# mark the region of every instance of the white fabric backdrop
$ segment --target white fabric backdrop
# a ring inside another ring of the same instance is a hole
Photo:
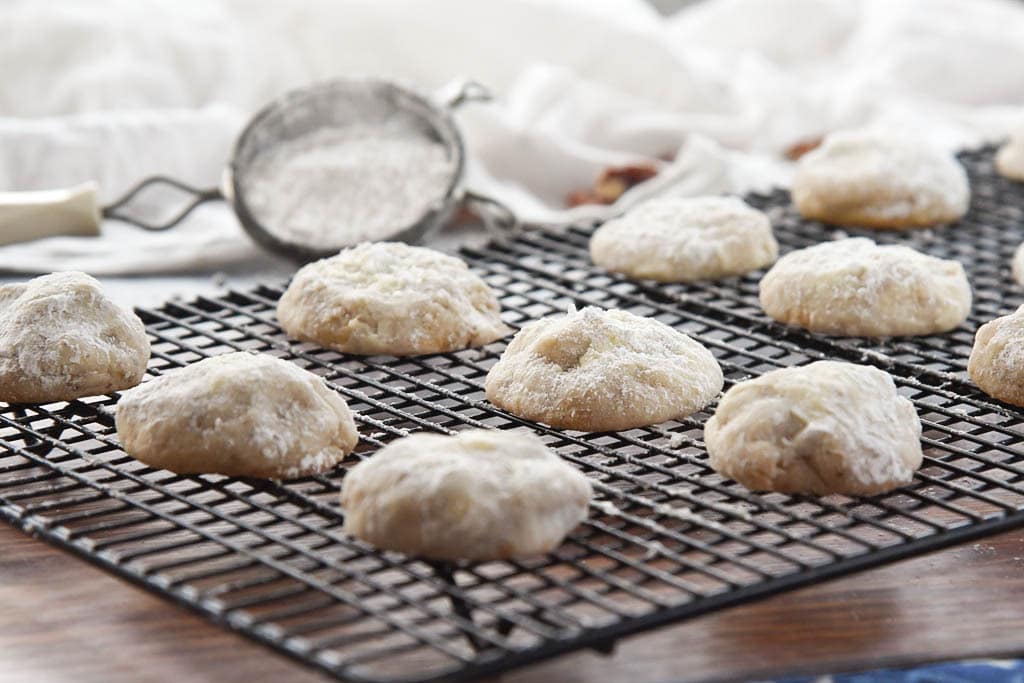
[[[952,148],[998,139],[1024,119],[1024,3],[1014,0],[708,0],[664,19],[641,0],[389,0],[223,0],[213,1],[99,0],[57,3],[9,0],[0,9],[0,190],[45,189],[96,178],[107,201],[141,178],[158,171],[200,185],[216,184],[234,137],[253,111],[286,89],[339,75],[368,74],[392,77],[429,90],[461,75],[485,82],[500,96],[494,104],[469,106],[460,113],[471,156],[468,184],[509,204],[526,220],[556,221],[610,208],[564,210],[565,194],[588,186],[604,166],[680,153],[658,178],[623,197],[622,207],[651,192],[737,192],[786,182],[789,169],[778,153],[796,140],[847,126],[882,126],[928,136]],[[162,272],[236,266],[261,258],[224,205],[213,205],[168,234],[147,234],[109,221],[101,238],[57,238],[0,249],[0,268],[30,273],[78,267],[96,273]]]

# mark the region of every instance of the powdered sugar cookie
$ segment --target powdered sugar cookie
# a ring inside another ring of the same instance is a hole
[[[1024,406],[1024,305],[1013,313],[988,322],[977,331],[968,364],[968,373],[976,385],[988,394],[1000,400],[1019,406]]]
[[[1024,127],[1020,127],[998,151],[995,157],[995,167],[1000,174],[1010,179],[1024,182]]]
[[[1024,242],[1015,250],[1015,252],[1011,262],[1011,273],[1014,280],[1019,284],[1024,285]]]
[[[586,518],[592,490],[586,477],[551,451],[535,435],[520,431],[466,430],[452,437],[421,432],[396,441],[351,469],[343,480],[341,503],[345,513],[344,531],[375,546],[415,556],[444,560],[466,559],[482,561],[531,556],[550,552],[560,544],[568,532]]]
[[[966,171],[952,155],[927,143],[870,131],[847,131],[828,135],[822,145],[800,159],[792,185],[792,198],[802,217],[834,224],[889,229],[901,229],[931,226],[956,221],[966,213],[971,198]]]
[[[622,430],[683,417],[703,408],[719,393],[723,385],[723,372],[710,352],[698,342],[660,322],[618,310],[605,311],[591,307],[563,316],[547,318],[528,324],[517,333],[497,364],[490,369],[485,382],[486,395],[493,404],[521,417],[558,427],[586,431]]]
[[[358,437],[354,420],[343,398],[327,387],[323,379],[286,361],[264,355],[237,352],[209,358],[153,379],[126,393],[118,402],[116,420],[117,434],[126,452],[151,466],[181,473],[217,473],[232,476],[294,478],[329,471],[355,447]]]
[[[608,221],[595,232],[590,241],[590,253],[595,264],[631,277],[670,282],[685,282],[721,278],[745,273],[770,264],[777,258],[777,246],[768,217],[739,199],[730,197],[667,197],[648,200],[619,218]]]
[[[0,286],[0,400],[8,403],[64,401],[132,387],[142,380],[150,354],[150,347],[144,325],[135,314],[116,305],[104,295],[99,282],[81,272],[64,272],[38,277],[28,282]]]
[[[760,282],[760,302],[766,314],[778,321],[827,335],[872,337],[933,334],[953,329],[965,320],[971,308],[971,289],[962,266],[958,262],[931,257],[904,246],[879,246],[867,238],[849,238],[820,244],[792,252],[782,257]]]
[[[349,353],[368,354],[412,355],[445,352],[487,344],[507,334],[509,330],[500,320],[500,307],[494,292],[459,259],[425,248],[399,243],[364,243],[331,257],[307,265],[298,271],[277,306],[277,316],[284,330],[291,336]]]
[[[801,367],[780,369],[734,386],[726,392],[705,428],[705,441],[713,469],[753,490],[817,494],[875,495],[908,484],[922,461],[921,424],[911,401],[899,395],[890,375],[872,367],[832,361],[820,361]]]

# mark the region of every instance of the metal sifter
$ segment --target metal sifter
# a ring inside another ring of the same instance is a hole
[[[429,197],[424,197],[421,210],[411,207],[411,218],[376,235],[374,239],[418,242],[448,222],[459,208],[469,203],[488,229],[500,235],[512,234],[519,227],[515,215],[498,201],[468,191],[462,184],[465,161],[463,139],[451,113],[463,103],[490,99],[489,91],[474,81],[451,83],[429,97],[386,80],[349,78],[329,81],[290,92],[265,105],[249,122],[237,139],[219,188],[202,189],[162,175],[146,178],[109,205],[97,209],[94,183],[72,189],[37,192],[0,193],[0,229],[8,235],[7,242],[55,234],[98,234],[100,216],[119,220],[156,232],[173,228],[201,203],[222,199],[230,203],[243,228],[258,243],[274,253],[302,261],[325,257],[366,238],[341,239],[335,234],[289,230],[271,220],[259,204],[275,202],[273,195],[258,203],[252,191],[256,168],[270,155],[279,154],[287,145],[319,131],[380,129],[436,144],[446,160],[445,175]],[[142,192],[161,186],[173,188],[187,195],[187,204],[165,222],[152,222],[130,210]],[[296,195],[302,196],[301,184]]]

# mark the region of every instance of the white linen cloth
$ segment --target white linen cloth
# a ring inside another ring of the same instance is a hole
[[[523,220],[553,222],[614,212],[653,192],[704,193],[739,192],[787,183],[789,168],[779,153],[795,141],[844,127],[880,126],[928,137],[954,149],[1000,138],[1024,118],[1024,4],[1015,0],[706,0],[665,19],[640,0],[389,0],[211,0],[207,1],[101,0],[56,3],[10,0],[0,6],[0,190],[48,189],[96,179],[107,202],[146,175],[161,173],[198,185],[216,185],[236,134],[260,105],[289,89],[345,74],[386,76],[429,90],[459,76],[481,80],[499,96],[492,104],[466,106],[458,115],[470,153],[467,186],[509,204]],[[170,272],[234,266],[265,258],[237,224],[229,206],[205,205],[179,228],[154,235],[108,220],[99,238],[58,237],[0,248],[0,269],[27,273],[76,268],[99,274]],[[573,190],[586,189],[608,165],[655,159],[678,151],[657,178],[627,193],[615,207],[565,208],[564,199]]]

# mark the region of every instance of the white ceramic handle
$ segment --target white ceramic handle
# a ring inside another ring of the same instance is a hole
[[[89,182],[70,188],[39,191],[11,192],[0,192],[0,245],[59,235],[95,236],[100,234],[101,212],[97,200],[97,183]]]

